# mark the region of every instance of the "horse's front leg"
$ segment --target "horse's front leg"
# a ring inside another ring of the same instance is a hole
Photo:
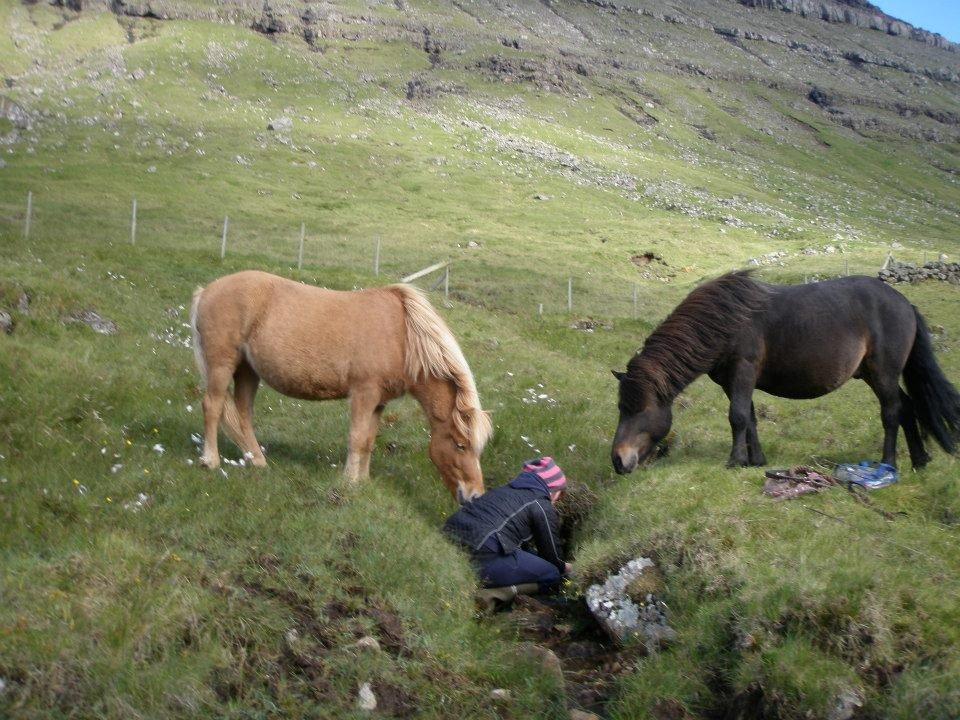
[[[345,468],[345,477],[352,482],[369,477],[370,457],[378,429],[380,415],[383,409],[380,389],[375,387],[364,387],[351,390],[351,422],[347,462]]]
[[[727,467],[742,467],[757,463],[763,457],[756,434],[755,415],[753,411],[752,396],[756,379],[756,373],[752,364],[740,363],[724,388],[730,402],[728,416],[732,433],[732,447]]]

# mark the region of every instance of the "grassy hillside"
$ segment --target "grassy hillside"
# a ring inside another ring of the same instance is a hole
[[[565,718],[565,691],[521,649],[511,617],[475,618],[470,566],[437,530],[454,505],[425,455],[425,421],[412,400],[389,406],[368,484],[352,489],[340,482],[348,426],[343,403],[305,404],[262,390],[255,421],[271,467],[207,473],[196,466],[201,401],[183,310],[194,288],[226,272],[254,267],[342,290],[389,281],[441,259],[454,259],[448,320],[460,338],[497,431],[482,460],[489,485],[501,484],[535,452],[550,453],[597,497],[573,538],[573,596],[633,552],[657,559],[678,642],[652,657],[630,648],[601,710],[607,717],[827,717],[843,696],[863,699],[856,718],[951,718],[960,715],[959,464],[939,451],[923,473],[904,472],[901,483],[870,496],[891,520],[839,489],[778,505],[761,496],[762,472],[724,469],[729,433],[721,390],[702,379],[685,392],[670,454],[634,476],[616,477],[607,458],[617,410],[609,368],[622,366],[652,328],[699,280],[759,258],[763,279],[795,282],[849,272],[874,273],[889,252],[906,261],[958,253],[960,144],[848,128],[783,84],[680,73],[661,63],[623,75],[563,69],[560,92],[535,72],[497,75],[485,61],[543,61],[539,37],[508,49],[489,27],[438,2],[343,6],[321,43],[195,19],[138,19],[9,2],[0,3],[0,72],[11,79],[6,94],[32,115],[0,155],[0,304],[16,325],[0,346],[0,715],[14,717],[348,717],[355,714],[358,685],[370,681],[386,716]],[[772,466],[874,458],[881,442],[876,401],[864,385],[853,383],[824,400],[796,402],[759,395],[762,440]],[[958,289],[945,283],[901,288],[935,326],[939,360],[960,383]],[[460,41],[433,55],[402,37],[349,36],[350,17],[399,24],[413,10]],[[730,44],[702,28],[660,22],[636,30],[699,54],[700,61],[733,73]],[[886,75],[912,102],[957,108],[956,84],[927,81],[921,87],[881,67],[864,86]],[[594,38],[617,25],[590,5],[556,6]],[[102,337],[71,317],[90,309],[118,323],[118,334]],[[369,632],[385,651],[369,655],[348,646]],[[889,121],[927,129],[934,120],[894,114]],[[295,268],[301,222],[308,230],[303,270]],[[139,203],[136,245],[129,244],[132,199]],[[223,216],[230,216],[226,259],[219,258]],[[266,129],[282,115],[293,120],[289,133]],[[371,273],[376,238],[382,247],[380,278]],[[27,192],[33,203],[30,236],[23,237]],[[922,56],[954,63],[946,52],[923,47]],[[570,326],[589,317],[601,324],[591,333]],[[509,704],[492,701],[492,688],[510,689]],[[433,90],[406,98],[416,77]],[[567,278],[573,278],[574,310],[567,313]]]

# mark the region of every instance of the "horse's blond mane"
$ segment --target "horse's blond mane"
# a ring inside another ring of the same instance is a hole
[[[405,373],[413,383],[427,377],[447,378],[452,381],[457,389],[453,420],[458,432],[469,439],[472,449],[480,453],[492,433],[492,425],[488,414],[481,409],[480,400],[471,371],[457,341],[444,321],[433,307],[422,291],[410,285],[396,284],[385,288],[398,294],[404,306],[407,332]]]

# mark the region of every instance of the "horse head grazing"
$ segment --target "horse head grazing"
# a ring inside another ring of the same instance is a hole
[[[390,287],[400,295],[406,315],[406,372],[411,392],[423,406],[431,425],[430,457],[452,495],[462,504],[482,494],[485,490],[479,457],[492,432],[492,425],[489,414],[482,410],[472,373],[453,334],[422,293],[411,286],[397,285]]]
[[[452,420],[449,425],[440,423],[433,429],[429,449],[430,458],[438,470],[444,483],[460,505],[484,494],[485,488],[480,462],[480,456],[484,445],[491,432],[490,418],[487,412],[478,409],[459,415],[460,420]]]
[[[633,376],[628,369],[627,373],[612,371],[619,384],[619,419],[612,446],[611,457],[615,471],[619,474],[629,474],[650,455],[658,443],[669,433],[672,422],[672,403],[662,403],[651,386],[641,378]]]

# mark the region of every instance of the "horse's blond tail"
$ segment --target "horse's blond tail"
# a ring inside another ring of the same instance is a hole
[[[204,288],[199,286],[193,294],[190,312],[190,322],[192,338],[192,346],[196,364],[205,390],[207,382],[207,364],[202,345],[202,339],[198,326],[198,311]],[[232,392],[228,390],[225,394],[225,399],[222,418],[226,431],[237,444],[242,448],[239,414]]]
[[[206,361],[203,353],[200,334],[198,328],[198,313],[199,305],[204,289],[201,285],[193,293],[190,311],[190,323],[192,339],[192,346],[196,365],[200,374],[203,386],[206,387],[207,373]]]
[[[427,377],[449,378],[457,388],[455,408],[453,419],[458,431],[467,438],[476,452],[480,453],[493,431],[489,415],[481,409],[480,401],[472,374],[460,347],[449,328],[433,307],[422,291],[410,285],[398,284],[387,287],[400,297],[405,313],[407,335],[405,353],[405,372],[411,382],[417,382]]]

